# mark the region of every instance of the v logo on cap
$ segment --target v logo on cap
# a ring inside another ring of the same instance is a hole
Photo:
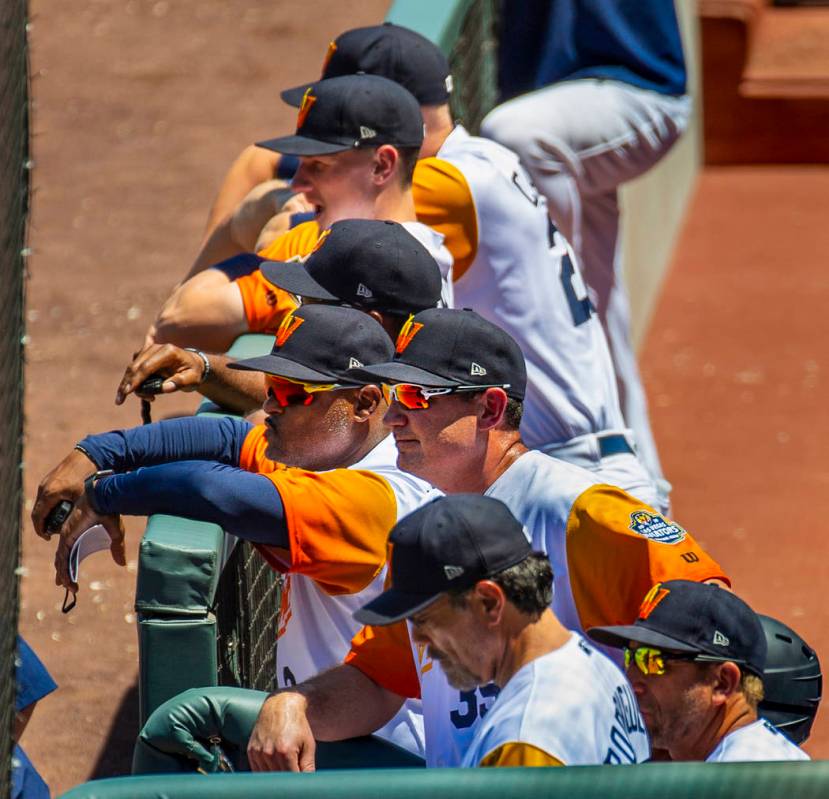
[[[305,320],[293,314],[285,317],[279,327],[276,334],[276,345],[281,348]]]
[[[403,353],[417,333],[423,328],[423,324],[413,322],[413,316],[410,316],[401,329],[396,344],[396,353],[399,354]]]
[[[659,603],[670,593],[669,589],[662,588],[660,584],[656,584],[648,593],[645,597],[640,607],[638,617],[641,621],[647,619]]]
[[[317,98],[312,94],[313,88],[309,87],[304,93],[297,120],[297,130],[302,128],[309,112],[311,108],[315,103]]]

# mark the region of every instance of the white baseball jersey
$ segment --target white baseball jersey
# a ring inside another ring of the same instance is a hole
[[[264,425],[253,429],[246,440],[241,459],[244,468],[261,471],[274,482],[284,504],[291,551],[274,547],[256,546],[271,565],[286,574],[282,594],[276,656],[277,680],[280,688],[297,684],[341,662],[360,627],[351,614],[382,592],[386,571],[386,549],[388,533],[396,521],[441,494],[436,488],[396,467],[397,451],[389,435],[360,461],[347,469],[313,472],[280,466],[272,468],[261,459]],[[424,752],[420,701],[410,699],[392,721],[377,734],[422,756]]]
[[[546,552],[551,562],[554,576],[552,608],[565,627],[581,632],[593,626],[631,624],[636,617],[643,597],[655,583],[672,579],[707,580],[715,577],[728,581],[721,567],[699,547],[689,533],[621,489],[599,483],[593,473],[532,450],[521,455],[485,492],[504,502],[523,525],[534,550]],[[486,715],[499,691],[492,683],[467,692],[451,688],[439,663],[430,659],[425,649],[414,644],[405,624],[365,628],[355,639],[346,662],[360,669],[377,683],[402,696],[422,696],[427,766],[451,767],[460,765],[481,721]],[[606,650],[618,659],[619,650]]]
[[[463,767],[490,766],[533,766],[623,764],[643,762],[650,754],[648,736],[630,685],[618,667],[576,633],[563,646],[523,666],[506,684],[479,726],[462,762]]]
[[[809,756],[765,719],[759,719],[753,723],[738,729],[726,735],[706,758],[706,762],[776,761],[797,760],[810,760]]]

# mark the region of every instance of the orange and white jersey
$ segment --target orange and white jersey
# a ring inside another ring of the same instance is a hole
[[[286,574],[282,595],[276,657],[278,686],[285,687],[301,682],[340,662],[349,649],[350,642],[360,627],[351,614],[382,592],[386,571],[387,535],[397,520],[441,494],[427,483],[397,469],[394,441],[390,435],[352,467],[320,472],[285,467],[265,458],[264,424],[254,428],[245,440],[240,463],[243,468],[265,474],[278,490],[284,506],[290,550],[258,545],[257,549],[274,568]],[[379,734],[416,753],[422,754],[422,725],[419,701],[407,704]]]
[[[435,157],[419,161],[414,174],[413,191],[418,219],[444,234],[446,245],[454,256],[455,306],[471,308],[509,333],[519,344],[526,359],[528,384],[521,427],[523,440],[533,449],[561,443],[582,435],[626,428],[620,409],[611,357],[602,328],[590,305],[573,252],[560,234],[551,232],[545,199],[537,193],[516,154],[493,141],[471,136],[459,125],[447,138]]]
[[[630,624],[636,619],[642,598],[655,583],[673,579],[701,581],[716,578],[729,582],[721,566],[708,555],[683,528],[619,488],[599,483],[592,473],[534,450],[522,454],[485,492],[504,502],[523,525],[534,549],[548,554],[554,573],[552,609],[567,628],[582,632],[592,626]],[[422,697],[428,766],[459,766],[481,721],[491,707],[499,690],[490,684],[469,692],[451,688],[439,664],[428,657],[426,650],[413,644],[405,623],[383,627],[366,627],[355,638],[345,662],[361,670],[377,683],[403,696]],[[608,649],[606,653],[618,661],[620,652]]]
[[[488,766],[500,767],[621,764],[641,763],[650,756],[648,736],[631,687],[619,668],[578,634],[574,632],[563,646],[524,665],[509,680],[478,727],[461,764],[465,767]]]
[[[234,281],[241,295],[249,332],[275,334],[285,315],[297,307],[297,297],[275,286],[258,269]],[[312,220],[301,224],[283,234],[257,254],[271,261],[305,261],[309,255],[324,243],[326,231],[320,232],[317,222]],[[453,290],[452,281],[453,259],[449,250],[444,246],[442,233],[415,221],[401,223],[403,227],[424,246],[437,263],[442,277],[441,303],[446,307],[453,307]]]

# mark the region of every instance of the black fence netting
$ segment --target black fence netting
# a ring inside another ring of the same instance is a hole
[[[26,38],[27,0],[6,0],[0,4],[0,326],[0,488],[0,639],[0,797],[10,794],[10,769],[14,712],[14,653],[18,611],[17,569],[19,552],[19,531],[22,489],[23,363],[22,351],[24,327],[23,290],[26,226],[29,193],[28,106],[28,71]]]
[[[452,97],[452,109],[454,117],[460,120],[473,133],[477,133],[482,119],[497,103],[497,44],[499,3],[495,0],[476,0],[471,5],[465,17],[457,38],[449,53],[450,66],[455,86]]]
[[[281,577],[269,567],[252,546],[245,542],[238,542],[223,569],[217,591],[215,610],[217,622],[218,682],[223,685],[232,685],[270,691],[276,688],[276,643],[278,631]]]

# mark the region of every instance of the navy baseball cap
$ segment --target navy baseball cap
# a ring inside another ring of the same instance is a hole
[[[388,542],[392,545],[390,565],[391,587],[354,613],[354,618],[362,624],[385,625],[405,619],[434,602],[442,592],[472,588],[479,580],[488,578],[520,562],[533,552],[521,523],[500,500],[476,494],[456,494],[442,497],[422,507],[400,520],[391,531]]]
[[[437,388],[448,388],[479,385],[483,388],[495,385],[504,386],[508,397],[523,401],[526,387],[526,367],[521,349],[510,335],[472,310],[435,308],[418,313],[404,324],[396,343],[394,359],[386,362],[376,362],[354,371],[354,377],[368,382],[411,383]]]
[[[444,105],[448,100],[453,87],[448,60],[438,46],[417,32],[391,23],[352,29],[343,33],[329,45],[320,79],[360,73],[383,76],[400,84],[410,91],[421,105]],[[299,107],[308,84],[283,91],[280,96],[287,104]]]
[[[376,310],[387,313],[408,314],[435,307],[440,299],[442,282],[439,267],[426,248],[399,223],[379,220],[345,220],[334,223],[326,232],[322,245],[303,262],[266,262],[260,265],[263,275],[276,286],[303,298],[347,304],[365,311]]]
[[[274,345],[270,354],[229,363],[229,368],[262,372],[293,380],[312,383],[337,383],[344,386],[361,386],[365,381],[355,381],[347,377],[348,369],[376,359],[390,356],[393,348],[388,335],[380,324],[362,311],[340,306],[311,305],[301,307],[284,318],[276,334]]]
[[[715,585],[683,580],[673,580],[655,585],[646,596],[640,608],[638,618],[632,625],[595,627],[588,630],[588,635],[599,643],[618,648],[627,646],[631,641],[659,648],[699,655],[701,660],[732,661],[761,677],[765,667],[767,652],[766,638],[759,617],[744,601],[729,591]]]
[[[305,88],[298,115],[296,134],[258,142],[257,146],[285,154],[308,156],[331,154],[364,146],[373,147],[386,144],[402,147],[420,147],[423,139],[423,120],[417,100],[404,88],[395,82],[379,76],[361,74],[336,77],[314,83]]]

